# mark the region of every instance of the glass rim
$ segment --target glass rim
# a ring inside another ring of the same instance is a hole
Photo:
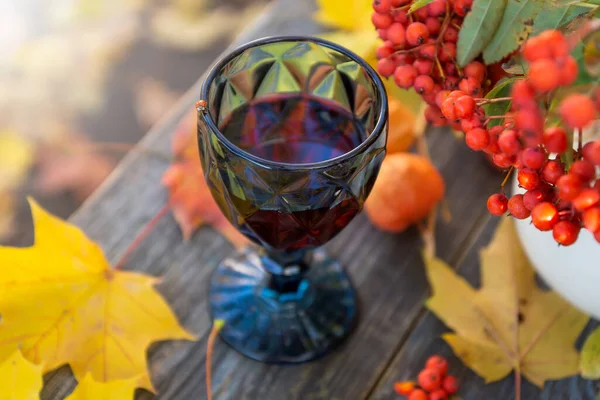
[[[236,48],[218,59],[210,69],[201,87],[200,94],[200,99],[208,102],[210,86],[224,66],[248,49],[267,44],[282,42],[310,42],[329,48],[349,57],[353,61],[363,67],[377,90],[377,95],[381,97],[381,106],[377,114],[377,121],[374,127],[366,139],[349,151],[338,156],[314,163],[291,163],[279,162],[259,157],[252,154],[237,146],[224,135],[214,121],[210,112],[200,112],[199,116],[217,136],[220,142],[230,151],[236,155],[261,166],[267,168],[289,170],[304,170],[325,169],[350,159],[359,154],[377,140],[385,128],[387,121],[388,100],[384,84],[379,76],[367,62],[355,53],[340,45],[320,38],[309,36],[270,36],[251,41]]]

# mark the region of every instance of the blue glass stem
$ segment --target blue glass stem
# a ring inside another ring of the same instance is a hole
[[[342,342],[353,326],[356,315],[356,297],[350,281],[338,262],[330,258],[320,249],[310,252],[272,253],[248,247],[221,262],[212,276],[209,297],[210,310],[213,319],[221,319],[226,322],[220,333],[223,340],[241,353],[253,359],[269,363],[295,363],[308,361],[323,355]]]

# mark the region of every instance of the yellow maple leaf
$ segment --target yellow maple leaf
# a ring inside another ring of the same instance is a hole
[[[353,30],[361,30],[366,28],[370,28],[371,32],[375,32],[370,19],[373,12],[372,5],[372,1],[366,0],[317,0],[318,9],[314,15],[314,19],[324,24],[335,28],[352,31]]]
[[[34,364],[25,359],[19,350],[13,352],[0,363],[0,376],[4,379],[0,386],[0,399],[5,400],[39,400],[39,393],[43,386],[42,367]]]
[[[135,390],[137,385],[138,378],[134,377],[126,380],[115,380],[107,382],[99,382],[93,379],[91,374],[86,374],[84,378],[79,383],[71,395],[70,395],[64,400],[120,400],[133,399]]]
[[[0,333],[0,356],[19,347],[27,359],[43,367],[44,372],[69,362],[76,377],[81,380],[89,371],[95,380],[104,382],[141,376],[138,386],[152,389],[146,366],[146,348],[155,341],[173,339],[193,339],[192,335],[182,328],[167,304],[154,288],[157,278],[133,272],[115,270],[111,268],[99,246],[88,239],[80,229],[49,214],[30,199],[35,231],[35,244],[28,248],[0,247],[0,263],[2,270],[0,277],[0,314],[3,318]]]
[[[481,252],[481,288],[476,290],[441,260],[435,258],[425,259],[427,275],[434,294],[427,302],[427,307],[455,332],[442,336],[462,361],[488,382],[500,380],[514,369],[541,388],[546,380],[558,379],[578,373],[579,355],[573,344],[589,320],[588,316],[570,305],[555,292],[542,290],[535,285],[534,272],[521,247],[515,232],[512,220],[504,219],[500,224],[490,245]]]

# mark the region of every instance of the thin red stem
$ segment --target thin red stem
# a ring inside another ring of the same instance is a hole
[[[520,369],[516,368],[514,374],[515,372],[515,400],[520,400],[521,398],[521,376]]]
[[[126,250],[114,267],[114,270],[118,270],[122,268],[126,263],[128,259],[131,255],[139,246],[143,241],[151,232],[156,226],[161,219],[167,214],[171,207],[167,204],[160,209],[157,213],[146,225],[139,234],[135,237],[133,241]]]

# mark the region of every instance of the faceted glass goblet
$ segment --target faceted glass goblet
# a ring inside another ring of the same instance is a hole
[[[356,296],[350,281],[338,262],[318,248],[339,233],[359,212],[373,186],[385,153],[387,130],[387,97],[381,80],[371,67],[357,55],[337,45],[317,38],[301,37],[276,37],[254,41],[235,50],[216,63],[203,84],[198,109],[198,137],[203,170],[212,194],[225,216],[246,236],[261,247],[242,250],[220,262],[212,277],[209,292],[211,318],[226,320],[220,334],[226,342],[241,353],[259,361],[274,363],[304,362],[320,356],[341,342],[353,325],[357,311]]]

